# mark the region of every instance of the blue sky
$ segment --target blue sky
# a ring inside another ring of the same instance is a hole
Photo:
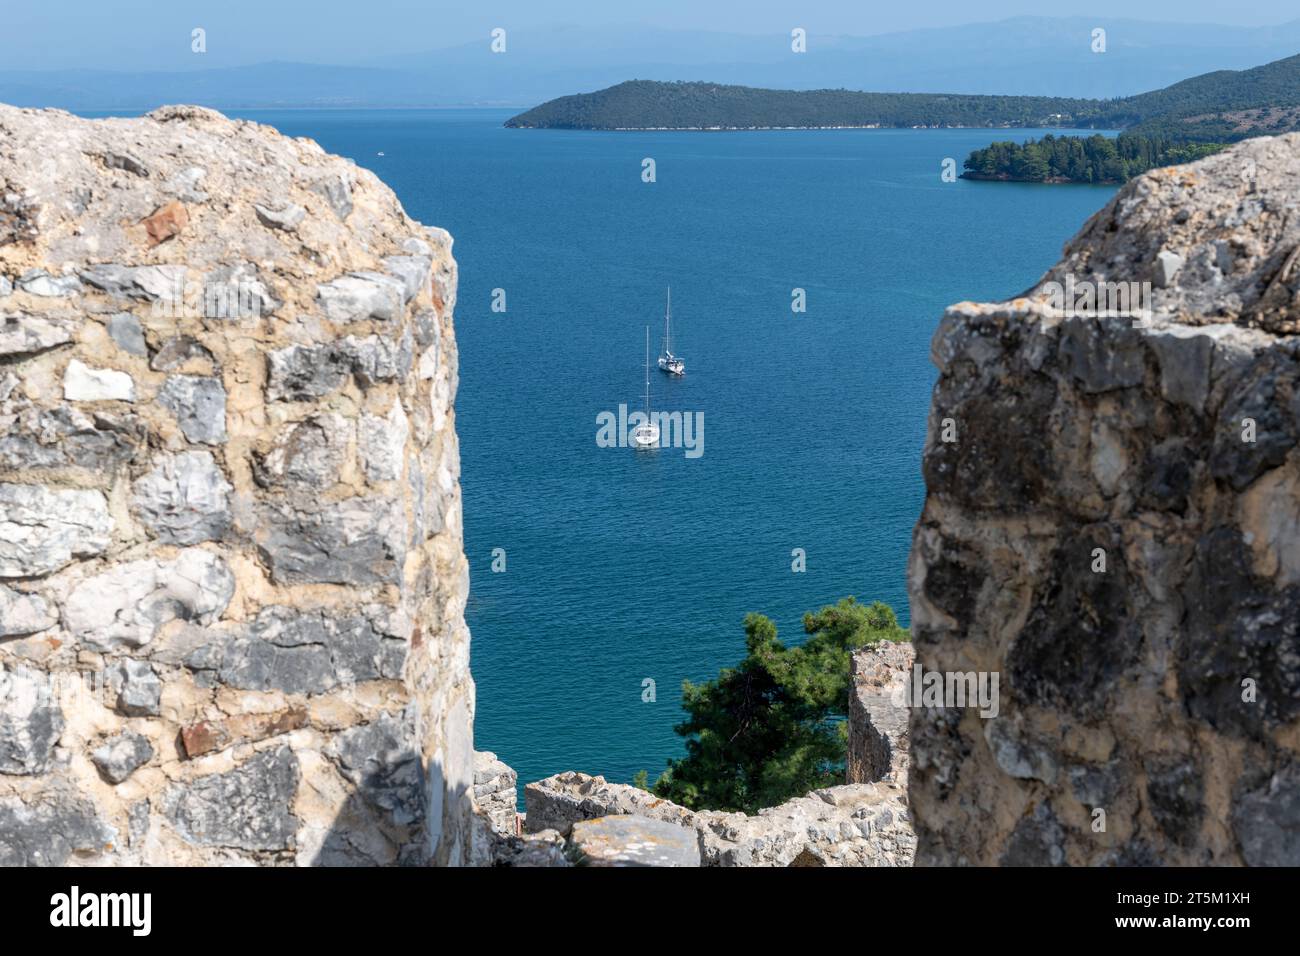
[[[152,0],[4,0],[0,13],[0,69],[54,69],[80,66],[132,70],[230,66],[273,60],[358,64],[389,55],[420,52],[481,40],[497,25],[518,31],[568,24],[620,33],[634,32],[635,25],[751,34],[788,32],[792,26],[802,26],[812,34],[866,35],[1027,15],[1108,17],[1257,26],[1300,18],[1300,8],[1291,0],[1097,0],[1055,0],[1049,5],[1040,0],[924,0],[908,4],[855,0],[645,0],[639,3],[618,3],[613,0],[457,0]],[[189,52],[189,32],[198,25],[208,31],[208,54],[199,65]]]

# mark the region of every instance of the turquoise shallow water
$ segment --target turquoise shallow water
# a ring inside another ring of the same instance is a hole
[[[679,753],[680,681],[708,678],[743,655],[742,617],[753,609],[772,616],[786,638],[799,638],[802,613],[847,595],[888,601],[906,623],[905,564],[910,535],[922,501],[919,459],[933,377],[927,346],[944,305],[962,299],[1000,299],[1029,287],[1058,257],[1062,243],[1112,194],[1112,189],[940,181],[940,166],[1009,132],[969,130],[688,133],[613,133],[504,130],[504,111],[260,111],[244,114],[353,158],[389,182],[414,218],[452,231],[461,279],[456,320],[462,367],[457,409],[472,590],[468,612],[478,693],[476,746],[495,751],[527,781],[570,768],[624,780]],[[641,402],[644,326],[650,323],[656,351],[669,282],[685,379],[651,378],[655,407],[704,413],[704,455],[689,460],[679,448],[644,454],[596,446],[597,413]],[[807,313],[791,313],[791,289],[806,289]],[[807,550],[807,572],[791,573],[793,548]],[[495,547],[506,550],[506,573],[490,571]],[[645,157],[655,159],[657,183],[640,179]],[[493,289],[505,289],[507,312],[491,311]],[[642,702],[643,679],[656,681],[657,701]]]

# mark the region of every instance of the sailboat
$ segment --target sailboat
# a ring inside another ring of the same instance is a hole
[[[633,447],[640,449],[656,447],[659,440],[659,426],[651,419],[650,395],[649,357],[650,351],[650,330],[648,325],[646,331],[645,376],[645,410],[646,422],[638,426],[633,430],[631,438]]]
[[[684,361],[679,357],[674,355],[671,350],[670,327],[671,303],[671,290],[669,286],[665,323],[664,349],[658,360],[658,367],[667,374],[678,376],[684,375]]]

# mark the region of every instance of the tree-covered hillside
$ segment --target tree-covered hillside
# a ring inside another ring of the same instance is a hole
[[[1116,138],[1094,135],[1086,138],[1050,135],[1020,144],[1008,141],[998,142],[972,153],[966,161],[963,177],[968,179],[1119,184],[1152,168],[1194,161],[1225,148],[1223,143],[1190,143],[1163,137],[1125,133]]]
[[[1247,70],[1210,72],[1155,91],[1110,101],[1043,97],[854,92],[849,90],[788,91],[694,82],[629,81],[600,91],[555,99],[506,121],[509,127],[588,129],[731,129],[852,126],[915,127],[1049,127],[1095,129],[1126,129],[1170,141],[1233,141],[1255,135],[1300,130],[1300,55]]]
[[[1064,122],[1087,126],[1099,107],[1099,101],[1044,97],[995,96],[858,92],[845,90],[792,91],[763,89],[698,82],[671,83],[636,80],[593,93],[561,97],[506,121],[508,127],[590,129],[662,129],[858,127],[1033,126]]]

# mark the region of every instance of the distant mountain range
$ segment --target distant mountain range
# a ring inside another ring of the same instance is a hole
[[[509,127],[580,129],[732,129],[805,127],[1050,127],[1124,130],[1174,141],[1229,142],[1252,135],[1300,130],[1300,59],[1299,55],[1242,71],[1218,71],[1190,78],[1160,90],[1123,98],[1108,99],[861,92],[842,90],[788,91],[705,83],[629,81],[595,93],[560,97],[507,120]]]
[[[1300,21],[1260,28],[1158,23],[1122,19],[1021,17],[1007,20],[862,37],[810,34],[807,53],[792,53],[788,34],[746,35],[651,29],[620,30],[571,27],[509,32],[506,53],[490,53],[489,40],[420,54],[343,64],[270,63],[205,70],[203,55],[193,55],[191,68],[166,71],[57,70],[0,71],[0,101],[22,106],[52,106],[75,110],[130,111],[183,101],[225,109],[271,107],[396,107],[489,105],[521,108],[576,91],[600,89],[633,77],[656,81],[707,77],[716,83],[796,90],[841,88],[885,92],[1030,95],[1075,98],[1113,98],[1157,89],[1208,70],[1240,69],[1288,56],[1300,49]],[[1106,53],[1092,53],[1091,32],[1098,27],[1106,29]]]

